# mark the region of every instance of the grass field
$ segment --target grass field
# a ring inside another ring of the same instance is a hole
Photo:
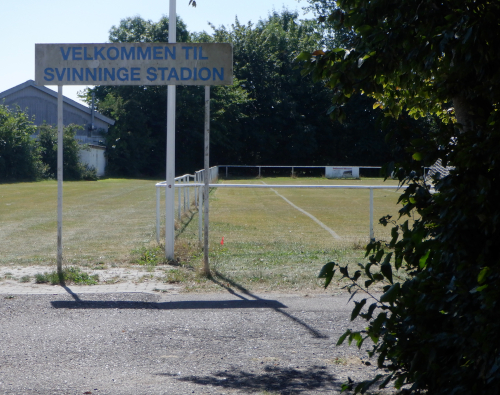
[[[185,284],[188,290],[210,290],[233,283],[255,290],[298,290],[318,288],[317,274],[322,265],[331,260],[354,264],[362,258],[369,233],[369,191],[348,189],[335,190],[301,189],[212,189],[210,200],[210,259],[212,267],[217,274],[213,281],[207,281],[196,274],[202,263],[202,254],[198,244],[198,215],[195,210],[183,219],[184,223],[177,235],[176,250],[183,264],[168,275]],[[139,259],[145,264],[161,263],[161,253],[155,242],[155,181],[146,180],[106,179],[95,182],[65,182],[64,187],[63,237],[65,264],[85,266],[101,264],[116,266],[131,265]],[[0,265],[54,264],[56,253],[56,209],[57,183],[53,181],[0,185]],[[329,180],[321,178],[284,178],[274,178],[231,180],[230,183],[396,185],[395,182],[378,179],[352,180]],[[377,238],[388,239],[390,230],[378,225],[378,219],[387,213],[397,218],[397,201],[399,193],[389,189],[374,190],[375,222],[375,234]],[[310,214],[340,237],[335,239],[326,229],[289,203]]]
[[[210,203],[210,225],[211,265],[222,277],[252,289],[288,289],[292,290],[317,288],[319,281],[316,276],[324,263],[333,260],[354,265],[363,258],[365,246],[369,239],[369,191],[349,189],[324,190],[316,189],[276,189],[279,195],[270,189],[220,189],[212,191]],[[330,180],[319,178],[274,178],[221,181],[231,183],[322,185],[398,185],[393,181],[384,182],[380,179],[352,180]],[[388,214],[397,219],[399,193],[394,190],[379,189],[374,191],[375,237],[389,240],[390,230],[378,224],[378,218]],[[180,237],[193,243],[197,240],[197,221],[191,221]],[[313,216],[337,234],[341,239],[336,238],[306,215],[290,205],[284,198]],[[201,265],[201,256],[194,261],[196,266]],[[219,244],[224,236],[224,245]]]

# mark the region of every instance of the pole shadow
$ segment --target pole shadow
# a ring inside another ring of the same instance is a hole
[[[60,284],[65,290],[74,300],[50,301],[52,308],[65,309],[147,309],[170,310],[195,309],[272,309],[283,316],[306,329],[314,338],[327,339],[328,337],[312,327],[307,323],[283,310],[288,307],[277,300],[263,299],[255,295],[239,284],[215,270],[215,276],[231,286],[229,286],[218,280],[213,276],[209,277],[211,281],[225,289],[231,294],[239,299],[233,300],[188,301],[151,302],[143,301],[129,301],[83,300],[75,293],[62,281]],[[235,291],[233,288],[237,289],[239,292]]]
[[[294,316],[282,310],[282,306],[272,306],[271,308],[278,313],[282,314],[282,315],[300,325],[308,331],[314,338],[318,338],[327,339],[328,337],[315,329],[309,325],[305,322]],[[243,294],[249,297],[253,298],[253,301],[260,301],[264,300],[253,294],[241,285],[237,283],[233,280],[225,276],[216,270],[214,270],[215,275],[238,290]],[[226,290],[233,295],[247,301],[252,301],[252,299],[248,299],[241,295],[225,284],[219,281],[213,276],[210,279],[215,283]]]

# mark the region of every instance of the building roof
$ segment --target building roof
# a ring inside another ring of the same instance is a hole
[[[37,89],[57,99],[58,93],[44,86],[40,86],[36,84],[33,80],[29,80],[25,82],[7,90],[0,92],[0,99],[20,91],[28,87],[32,87]],[[91,114],[91,109],[63,95],[63,102],[89,114]],[[94,117],[99,119],[104,122],[110,125],[114,125],[115,121],[114,120],[103,115],[98,112],[94,112]]]

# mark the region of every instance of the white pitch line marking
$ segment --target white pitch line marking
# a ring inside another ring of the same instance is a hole
[[[270,190],[280,197],[293,207],[310,218],[314,221],[324,229],[331,234],[332,237],[336,239],[341,239],[341,237],[334,231],[312,215],[294,204],[289,200],[280,194],[275,190],[271,187]],[[263,184],[267,184],[266,183],[262,181]]]

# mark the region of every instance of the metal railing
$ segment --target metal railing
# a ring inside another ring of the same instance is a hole
[[[220,184],[210,183],[209,188],[264,188],[281,189],[285,188],[298,189],[369,189],[369,234],[370,240],[374,240],[374,198],[373,191],[376,189],[391,189],[395,190],[408,188],[404,186],[361,185],[284,185],[252,184]],[[205,185],[195,176],[190,176],[195,178],[195,182],[191,183],[180,180],[188,177],[188,175],[176,178],[179,182],[175,183],[175,187],[184,190],[189,190],[189,188],[195,188],[195,201],[198,201],[198,209],[200,213],[203,203],[203,198],[202,187]],[[157,240],[159,244],[160,224],[160,188],[165,187],[165,183],[156,183],[157,190],[156,221]],[[200,214],[199,219],[199,239],[201,242],[202,234],[202,217]],[[218,175],[218,170],[213,172]],[[178,196],[182,195],[178,192]],[[181,198],[179,196],[179,203]],[[180,202],[179,209],[180,211]]]
[[[225,177],[228,178],[229,172],[229,168],[258,168],[258,176],[261,177],[262,169],[270,168],[275,169],[291,169],[291,174],[295,174],[295,169],[324,169],[332,166],[298,166],[292,165],[294,166],[288,165],[219,165],[218,168],[225,168]],[[347,168],[352,168],[356,167],[360,169],[381,169],[381,166],[340,166]]]
[[[181,221],[183,215],[189,211],[193,203],[198,205],[198,207],[200,213],[203,202],[203,188],[205,177],[205,170],[199,170],[201,171],[196,171],[194,175],[186,174],[175,178],[175,188],[179,188],[177,192],[177,217],[178,221]],[[166,188],[166,181],[163,181],[156,184],[156,238],[158,243],[160,243],[160,212],[161,188]],[[213,183],[218,180],[219,168],[216,166],[209,169],[209,183]],[[200,227],[199,232],[200,240],[201,242],[201,215],[198,223]]]

